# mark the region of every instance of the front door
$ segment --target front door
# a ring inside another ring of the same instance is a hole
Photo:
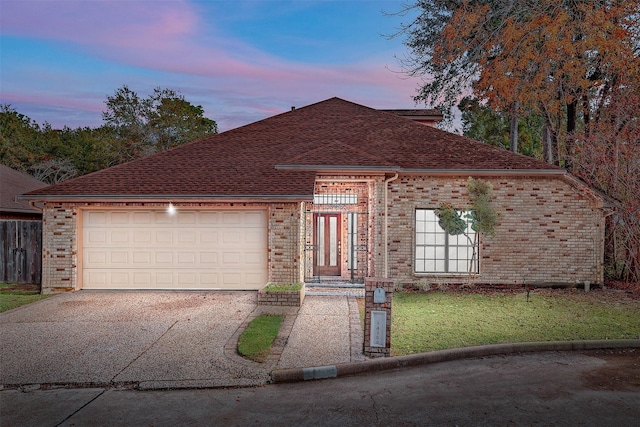
[[[314,256],[314,276],[341,276],[341,214],[327,213],[316,213],[314,216],[314,243],[315,247]]]

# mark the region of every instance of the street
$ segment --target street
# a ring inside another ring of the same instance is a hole
[[[6,390],[0,392],[2,426],[91,426],[260,425],[433,425],[449,426],[516,425],[635,426],[640,418],[640,350],[599,350],[579,352],[546,352],[455,361],[361,376],[250,388],[149,391],[118,389],[64,389],[28,391]]]

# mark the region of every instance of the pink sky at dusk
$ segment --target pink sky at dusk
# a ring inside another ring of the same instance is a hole
[[[156,86],[180,91],[193,104],[203,106],[206,116],[218,121],[220,130],[226,130],[284,111],[336,96],[376,108],[414,108],[413,96],[421,81],[402,74],[395,56],[402,57],[406,51],[401,39],[388,40],[384,35],[394,33],[404,18],[384,15],[381,11],[396,12],[402,7],[399,1],[191,1],[183,0],[149,1],[1,0],[0,5],[0,103],[7,104],[39,123],[48,122],[55,127],[99,126],[106,97],[125,84],[142,96],[148,95]]]

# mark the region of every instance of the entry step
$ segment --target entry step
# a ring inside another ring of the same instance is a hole
[[[364,298],[365,294],[364,286],[356,287],[343,287],[327,286],[325,285],[317,287],[315,283],[313,286],[305,285],[305,295],[328,296],[347,296],[351,297]]]

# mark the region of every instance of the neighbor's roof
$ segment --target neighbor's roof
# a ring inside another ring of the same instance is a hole
[[[29,201],[18,199],[18,196],[30,191],[48,186],[48,184],[42,182],[31,176],[8,167],[4,165],[0,165],[0,211],[4,212],[21,213],[27,213],[31,214],[40,212],[30,207]]]
[[[561,168],[458,135],[420,124],[392,113],[373,109],[337,98],[327,100],[280,114],[257,122],[189,143],[170,150],[80,177],[43,189],[29,193],[30,198],[109,197],[146,197],[155,198],[175,196],[208,198],[213,197],[309,198],[313,194],[316,172],[370,173],[419,172],[430,173],[482,171],[486,172],[534,174],[538,173],[565,173]]]

